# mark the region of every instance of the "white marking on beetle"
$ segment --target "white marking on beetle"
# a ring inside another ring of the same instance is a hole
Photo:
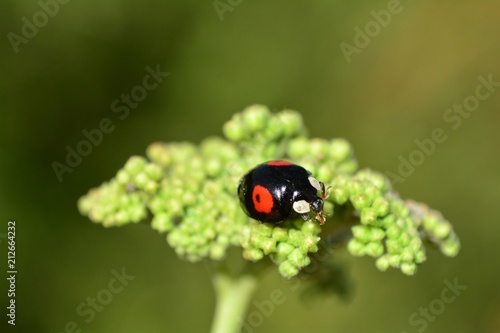
[[[313,177],[311,176],[309,176],[308,179],[311,185],[319,191],[322,191],[322,187],[319,181]]]
[[[295,201],[293,204],[293,208],[297,213],[302,214],[310,212],[310,206],[308,202],[304,200],[298,200],[300,201]]]

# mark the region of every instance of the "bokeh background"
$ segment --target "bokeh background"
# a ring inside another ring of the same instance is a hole
[[[355,27],[362,29],[374,18],[370,12],[388,8],[388,1],[233,1],[230,9],[219,15],[212,1],[72,1],[59,5],[58,11],[15,51],[7,35],[11,32],[21,36],[24,23],[43,9],[38,2],[5,0],[0,5],[1,48],[0,113],[0,237],[5,237],[9,218],[17,221],[17,320],[15,328],[6,325],[6,283],[2,277],[2,332],[64,332],[68,322],[74,321],[83,332],[208,332],[214,307],[214,296],[206,266],[179,261],[162,236],[145,225],[106,229],[79,215],[76,200],[90,189],[111,178],[132,154],[144,155],[146,146],[154,141],[199,141],[209,135],[221,135],[221,125],[234,113],[256,102],[275,110],[290,108],[302,112],[312,137],[345,137],[353,144],[361,167],[397,173],[400,155],[405,158],[417,148],[413,140],[429,138],[434,128],[442,128],[448,137],[412,174],[395,187],[403,196],[426,202],[443,212],[453,224],[464,246],[459,256],[452,260],[431,249],[415,277],[404,276],[398,271],[378,272],[371,258],[353,258],[348,265],[356,288],[349,303],[334,297],[322,297],[305,305],[299,293],[289,289],[275,272],[266,276],[255,298],[265,300],[273,289],[283,289],[286,299],[254,332],[415,332],[423,326],[411,326],[409,316],[439,297],[448,278],[468,287],[425,328],[424,332],[500,332],[499,200],[500,87],[454,130],[443,118],[445,111],[474,93],[480,74],[500,83],[500,4],[496,1],[400,1],[401,12],[392,15],[390,23],[372,35],[369,44],[347,60],[340,47],[342,42],[354,45]],[[65,161],[67,144],[74,148],[84,137],[81,131],[95,129],[103,118],[111,118],[115,129],[59,183],[51,164]],[[147,68],[158,66],[170,75],[122,120],[110,109],[111,102],[141,83]],[[123,269],[136,278],[87,324],[76,312],[78,305],[108,286],[113,270]],[[1,238],[1,268],[6,272],[6,241]]]

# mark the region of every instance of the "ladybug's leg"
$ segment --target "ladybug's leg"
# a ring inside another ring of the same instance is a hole
[[[305,221],[309,221],[310,219],[309,214],[305,213],[303,214],[301,214],[301,216]]]
[[[315,217],[316,221],[317,220],[321,226],[322,225],[325,223],[326,219],[326,214],[322,212],[319,212]]]

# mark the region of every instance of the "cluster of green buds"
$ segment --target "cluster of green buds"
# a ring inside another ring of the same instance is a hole
[[[189,143],[152,143],[147,150],[147,158],[136,156],[131,157],[113,179],[90,191],[78,201],[80,212],[96,222],[108,227],[148,220],[153,229],[166,235],[167,241],[179,256],[193,262],[203,259],[222,260],[229,246],[242,247],[242,258],[251,261],[260,261],[267,257],[278,266],[279,272],[286,278],[294,277],[311,262],[311,254],[317,252],[319,240],[330,238],[336,225],[347,221],[353,233],[347,247],[352,255],[368,255],[376,258],[376,265],[381,271],[391,267],[399,268],[404,274],[414,274],[417,265],[425,260],[424,238],[437,244],[445,255],[455,256],[459,249],[459,241],[450,224],[437,212],[411,201],[405,202],[396,195],[385,176],[370,170],[358,170],[352,147],[345,139],[309,139],[300,114],[290,109],[273,114],[264,106],[254,105],[235,115],[222,127],[226,138],[210,137],[196,145]],[[290,160],[304,167],[331,190],[324,204],[324,212],[328,217],[323,227],[315,221],[304,221],[300,216],[276,225],[251,220],[241,209],[237,192],[238,184],[242,176],[253,167],[267,160]]]

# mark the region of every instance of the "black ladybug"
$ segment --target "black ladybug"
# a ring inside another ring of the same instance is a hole
[[[246,214],[250,217],[263,222],[269,222],[277,224],[287,219],[295,212],[299,214],[306,220],[316,219],[320,224],[324,224],[325,220],[325,215],[323,212],[323,202],[328,195],[324,184],[315,179],[305,168],[287,161],[270,161],[257,166],[246,174],[240,181],[238,189],[238,193],[241,205]],[[311,219],[310,215],[311,211],[315,214]],[[320,190],[321,195],[317,196]]]

